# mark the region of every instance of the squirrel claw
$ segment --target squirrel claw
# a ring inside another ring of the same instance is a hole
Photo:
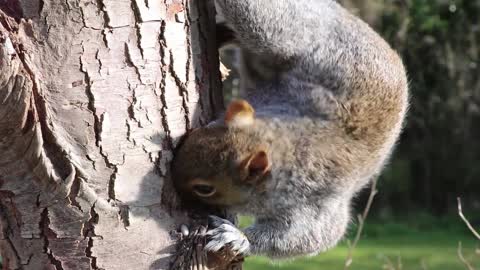
[[[236,253],[241,254],[247,254],[250,248],[250,244],[245,234],[229,221],[215,216],[209,216],[210,223],[213,227],[213,229],[207,231],[206,235],[208,236],[209,240],[204,249],[211,251],[216,252],[227,246],[231,250]]]

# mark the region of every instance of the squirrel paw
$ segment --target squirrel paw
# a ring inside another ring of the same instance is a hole
[[[250,244],[245,234],[229,221],[225,219],[220,218],[216,216],[209,216],[210,223],[214,229],[207,231],[206,235],[210,237],[205,249],[211,251],[216,252],[228,245],[229,249],[239,254],[243,254],[248,253],[250,248]]]

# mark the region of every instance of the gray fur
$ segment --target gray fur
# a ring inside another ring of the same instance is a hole
[[[245,149],[255,147],[259,141],[268,148],[268,155],[272,165],[270,174],[262,192],[253,192],[245,204],[228,205],[231,211],[254,215],[257,221],[244,232],[250,243],[249,253],[281,258],[317,253],[334,246],[343,237],[350,218],[349,208],[352,197],[380,172],[390,155],[400,133],[408,102],[408,87],[405,71],[401,60],[385,41],[363,22],[349,13],[333,0],[217,0],[217,4],[226,20],[237,34],[243,54],[242,84],[248,100],[256,110],[257,118],[253,126],[242,130],[229,130],[217,139],[231,145],[223,148],[218,147],[218,151],[234,148],[236,155]],[[230,227],[224,232],[218,230],[210,232],[214,237],[210,246],[217,248],[236,241],[231,239],[232,231]],[[229,233],[229,237],[222,237],[222,233]],[[197,160],[197,166],[204,166]]]

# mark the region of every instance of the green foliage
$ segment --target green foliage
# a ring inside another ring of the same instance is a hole
[[[395,211],[410,210],[406,207],[419,207],[440,214],[455,210],[457,196],[462,196],[468,205],[478,204],[480,196],[480,127],[480,61],[480,0],[415,0],[403,1],[385,0],[374,26],[399,52],[404,60],[409,75],[411,94],[411,103],[407,124],[395,156],[388,171],[384,175],[380,183],[382,201],[383,205],[391,205]]]

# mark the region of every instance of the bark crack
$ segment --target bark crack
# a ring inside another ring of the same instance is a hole
[[[141,45],[141,38],[142,36],[141,31],[141,27],[140,27],[142,22],[141,13],[139,8],[135,0],[131,0],[131,8],[133,12],[135,22],[135,26],[137,37],[137,45],[140,51],[143,60],[144,58],[144,51],[142,46]]]
[[[138,102],[136,94],[136,85],[134,88],[127,80],[128,88],[132,93],[130,104],[129,104],[127,109],[128,119],[125,120],[127,131],[126,135],[127,141],[132,142],[134,146],[137,145],[135,138],[132,138],[132,129],[130,120],[132,120],[139,128],[143,128],[141,123],[137,118],[136,120],[135,111],[135,106]]]
[[[52,251],[49,247],[50,243],[48,238],[57,238],[57,236],[55,232],[49,227],[50,221],[48,212],[48,208],[44,208],[44,209],[41,214],[41,218],[39,224],[40,229],[41,233],[41,238],[42,236],[44,240],[43,251],[47,256],[51,264],[55,266],[57,270],[63,270],[62,262],[55,257]]]
[[[87,247],[85,250],[85,254],[90,260],[90,267],[95,270],[99,269],[97,265],[97,259],[96,257],[92,255],[93,241],[93,237],[89,237],[88,240]]]
[[[128,228],[130,225],[129,216],[129,212],[130,210],[128,205],[121,205],[123,206],[119,206],[119,214],[120,218],[123,223],[125,230],[128,230]]]
[[[109,32],[112,30],[108,28],[104,28],[106,29],[103,29],[101,33],[102,33],[104,43],[107,49],[110,49],[107,35],[108,35],[107,31]]]
[[[87,160],[91,162],[93,170],[97,170],[96,167],[96,161],[94,159],[93,160],[91,156],[87,154],[86,156]]]
[[[32,258],[34,254],[33,253],[29,254],[29,257],[28,257],[26,262],[24,263],[20,263],[23,265],[29,265]]]
[[[99,55],[100,51],[100,49],[97,49],[97,50],[95,54],[95,58],[97,61],[99,66],[98,69],[98,74],[101,75],[101,71],[103,67],[103,64]]]
[[[118,167],[115,165],[113,165],[113,170],[114,170],[110,177],[108,184],[107,191],[109,199],[109,200],[114,201],[116,200],[115,189],[115,183],[118,171]]]
[[[124,43],[124,50],[125,58],[125,62],[129,67],[133,67],[137,75],[139,81],[143,84],[145,83],[142,80],[142,79],[138,66],[133,62],[128,44],[126,43]],[[142,57],[143,59],[143,56]]]
[[[93,129],[95,134],[95,145],[99,148],[99,152],[103,159],[107,167],[113,170],[110,179],[108,183],[107,192],[110,200],[115,200],[115,193],[114,188],[116,176],[118,169],[117,165],[111,163],[108,157],[108,154],[105,153],[101,144],[102,140],[101,137],[102,129],[102,125],[103,115],[101,116],[98,115],[96,106],[95,105],[95,98],[92,87],[93,83],[89,73],[83,61],[82,56],[80,56],[80,71],[84,74],[85,78],[84,79],[86,83],[85,89],[86,95],[88,99],[88,109],[92,112],[94,120],[94,125]]]
[[[189,1],[185,1],[185,10],[184,14],[185,18],[184,17],[185,25],[185,30],[187,34],[186,39],[186,52],[187,56],[185,72],[186,72],[186,82],[190,82],[190,68],[192,60],[192,52],[191,47],[192,49],[191,38],[191,18],[189,13],[190,9],[189,5]]]
[[[101,129],[100,120],[98,116],[97,111],[95,104],[95,97],[92,90],[92,85],[93,83],[86,67],[82,59],[82,56],[79,57],[80,63],[80,71],[85,74],[84,75],[84,79],[86,84],[85,88],[85,92],[88,99],[88,106],[87,104],[88,109],[92,112],[94,120],[95,145],[100,148],[101,134]],[[82,44],[82,48],[84,51],[84,49]]]
[[[191,41],[191,37],[192,25],[191,27],[192,19],[190,13],[190,1],[186,0],[188,1],[185,1],[185,18],[186,16],[185,22],[187,29],[188,36],[187,37],[187,43],[188,49],[186,50],[187,52],[187,81],[191,80],[190,79],[190,74],[188,71],[190,67],[191,62],[193,61],[193,57],[191,49],[192,47]],[[199,98],[198,101],[200,109],[201,112],[205,112],[203,98]],[[195,79],[195,83],[197,87],[196,90],[201,84],[201,83],[199,79],[194,72]],[[200,25],[198,28],[200,33]],[[202,117],[200,117],[201,121]],[[199,123],[202,124],[204,123]]]
[[[100,14],[101,12],[103,15],[103,22],[104,28],[101,32],[103,37],[103,40],[105,45],[109,50],[110,46],[109,48],[108,36],[107,38],[108,32],[106,31],[111,31],[110,22],[110,18],[107,12],[107,10],[103,0],[96,0],[96,4]]]
[[[71,6],[69,2],[69,0],[65,0],[65,3],[67,8],[67,12],[68,12],[72,10]]]
[[[128,87],[130,91],[132,91],[132,98],[130,103],[127,109],[127,114],[128,112],[129,119],[131,119],[138,123],[138,126],[141,127],[141,126],[138,120],[135,116],[135,106],[137,103],[138,102],[136,94],[136,90],[137,86],[133,87],[132,87],[131,83],[127,81]]]
[[[166,82],[167,70],[168,66],[166,62],[167,53],[166,52],[166,40],[164,35],[165,31],[166,24],[164,20],[161,23],[159,39],[160,39],[160,44],[161,66],[161,70],[162,78],[160,83],[160,87],[165,90]],[[169,128],[167,115],[166,110],[168,109],[166,100],[166,96],[165,91],[161,91],[160,98],[162,105],[161,111],[162,119],[162,125],[164,130],[166,134],[166,141],[170,149],[173,149],[173,142],[171,136],[171,132]]]
[[[190,120],[190,113],[188,105],[188,91],[186,86],[184,82],[182,82],[178,75],[177,75],[173,65],[174,59],[174,58],[173,54],[171,50],[169,50],[170,62],[169,71],[173,78],[177,86],[180,90],[180,94],[182,97],[182,104],[184,111],[185,109],[185,113],[184,117],[185,117],[186,128],[188,131],[191,127]]]
[[[91,208],[90,211],[90,216],[89,220],[86,221],[83,226],[83,232],[82,232],[85,239],[88,238],[88,241],[87,246],[85,250],[85,256],[90,259],[90,265],[93,270],[99,269],[97,265],[97,259],[93,254],[92,250],[94,241],[94,237],[98,237],[95,233],[95,225],[98,224],[99,216],[95,211],[95,207],[96,203],[94,203]],[[102,238],[100,235],[100,239]]]

